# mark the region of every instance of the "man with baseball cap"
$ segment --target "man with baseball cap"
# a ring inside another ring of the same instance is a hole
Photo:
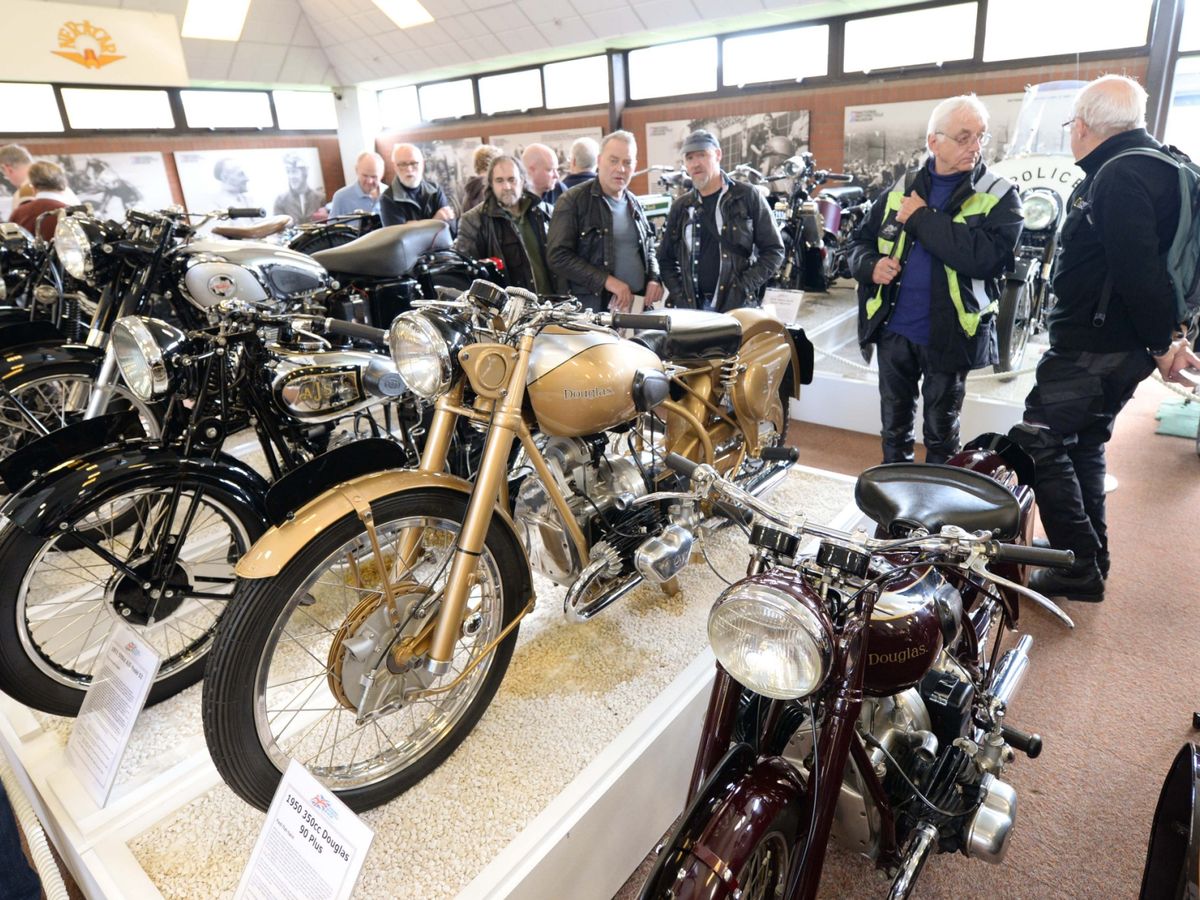
[[[784,258],[784,248],[771,212],[760,192],[751,185],[734,182],[720,170],[721,148],[714,135],[700,129],[689,134],[681,148],[687,173],[694,184],[693,190],[672,204],[658,252],[659,266],[670,306],[721,311],[758,304],[761,288],[777,272]]]

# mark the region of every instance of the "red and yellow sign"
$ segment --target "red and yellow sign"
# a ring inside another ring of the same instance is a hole
[[[85,19],[84,21],[69,21],[64,23],[58,32],[58,43],[60,50],[50,51],[54,54],[91,69],[99,69],[126,57],[116,53],[117,47],[115,42],[107,31]]]

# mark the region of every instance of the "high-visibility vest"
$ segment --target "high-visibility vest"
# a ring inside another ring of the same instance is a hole
[[[964,305],[958,275],[952,267],[945,265],[945,269],[951,301],[961,327],[968,337],[974,337],[982,315],[998,310],[998,302],[988,298],[984,279],[973,279],[969,284],[977,312],[969,312]],[[988,184],[973,186],[974,193],[966,199],[951,221],[965,224],[967,216],[986,215],[1011,190],[1011,183],[1001,176],[993,176]],[[904,178],[900,178],[892,187],[887,195],[877,243],[878,251],[887,257],[896,245],[895,257],[902,258],[904,251],[907,234],[902,228],[896,241],[887,240],[883,235],[883,226],[891,215],[899,209],[905,197]],[[868,320],[878,313],[883,303],[882,293],[885,285],[880,285],[875,294],[865,303]]]

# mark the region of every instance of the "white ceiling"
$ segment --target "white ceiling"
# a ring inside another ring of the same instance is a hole
[[[900,5],[914,0],[807,0],[799,3],[776,0],[422,0],[435,22],[400,31],[370,0],[252,0],[241,39],[235,42],[182,39],[189,74],[194,83],[265,86],[319,84],[347,86],[367,82],[382,87],[567,58],[618,48]],[[181,22],[187,0],[70,0],[76,4],[172,13]]]

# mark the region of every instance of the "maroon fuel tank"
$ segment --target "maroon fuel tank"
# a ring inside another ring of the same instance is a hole
[[[868,629],[867,662],[864,680],[864,693],[874,696],[887,696],[914,686],[934,664],[948,635],[953,636],[961,626],[962,608],[958,592],[933,566],[902,572],[885,584],[885,590],[876,602]]]

